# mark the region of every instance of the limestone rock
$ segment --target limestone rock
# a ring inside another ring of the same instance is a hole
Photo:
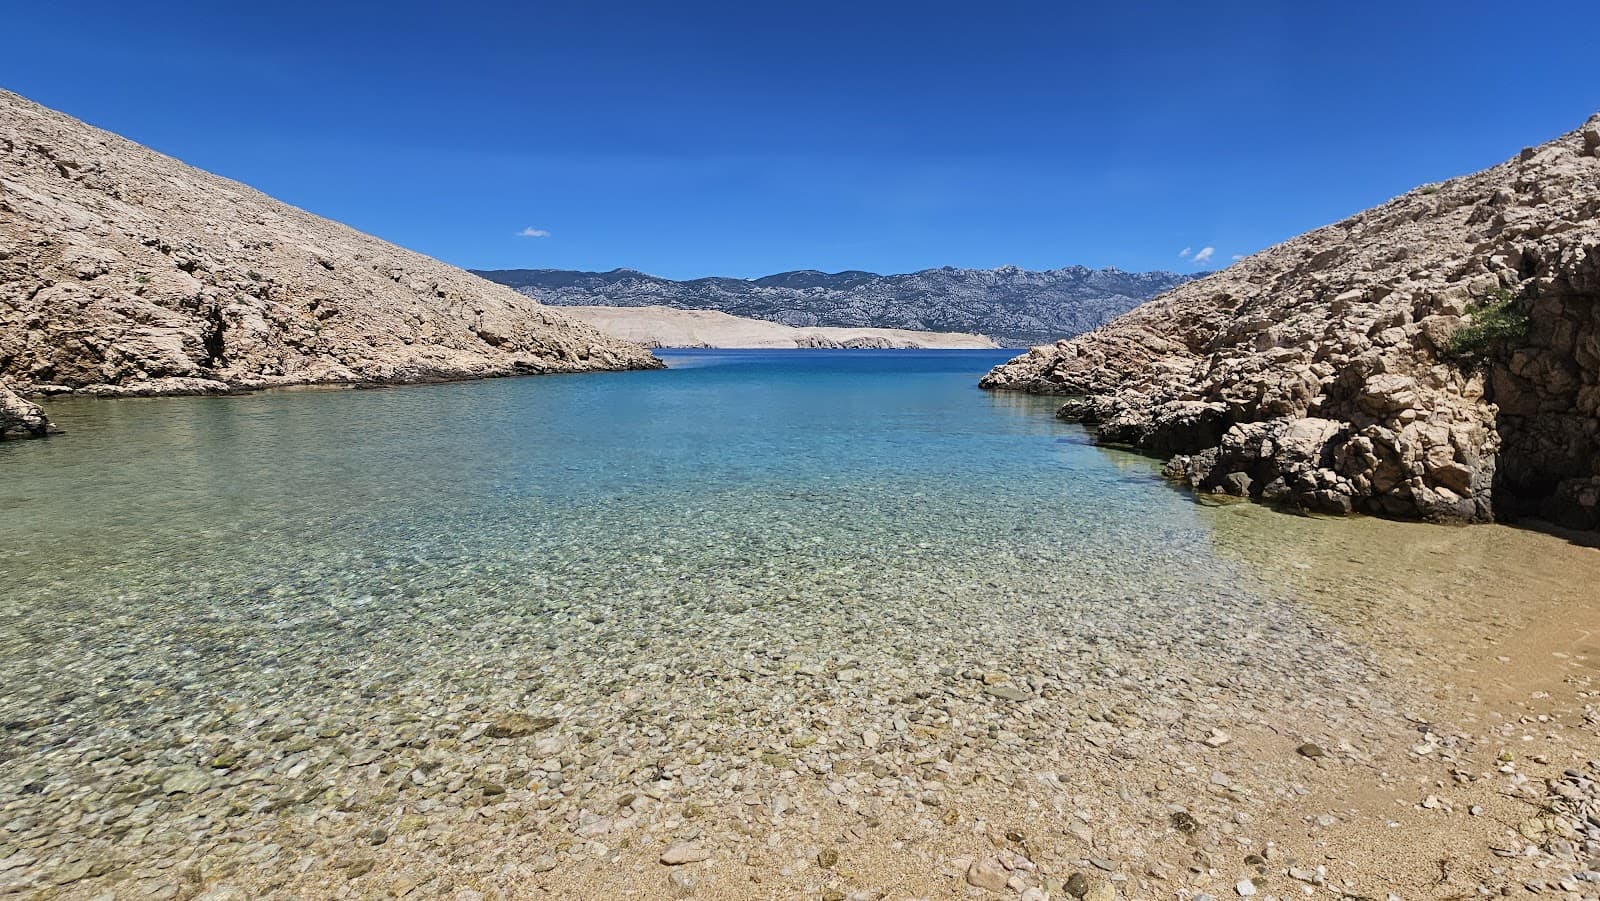
[[[168,794],[198,794],[210,787],[212,780],[204,771],[192,767],[177,769],[166,775],[161,784],[162,790]]]
[[[543,716],[534,716],[517,712],[496,715],[485,727],[482,734],[490,738],[520,738],[535,734],[551,728],[560,722],[555,718]]]
[[[9,389],[4,382],[0,382],[0,441],[10,438],[42,437],[55,429],[38,406],[22,398]]]
[[[302,383],[395,382],[660,366],[648,352],[565,317],[504,287],[274,200],[246,186],[200,170],[0,90],[0,374],[18,394],[72,390],[88,393],[194,393]],[[7,401],[5,431],[28,432],[27,426]]]
[[[1007,890],[1010,874],[996,858],[985,858],[972,862],[965,876],[967,883],[975,887],[994,892],[1003,892]]]
[[[709,859],[711,855],[708,849],[683,841],[679,841],[671,844],[664,850],[660,858],[661,863],[668,866],[676,866],[703,861]]]
[[[1089,334],[1032,349],[984,376],[983,387],[1067,396],[1058,415],[1096,428],[1098,439],[1170,459],[1167,474],[1198,491],[1262,499],[1323,513],[1366,512],[1403,518],[1466,522],[1534,515],[1579,528],[1600,528],[1600,156],[1600,135],[1590,124],[1489,170],[1427,186],[1239,261],[1221,272],[1184,284]]]

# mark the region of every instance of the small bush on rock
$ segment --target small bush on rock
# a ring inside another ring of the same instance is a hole
[[[1446,351],[1451,358],[1464,362],[1480,362],[1496,347],[1508,342],[1519,341],[1527,337],[1531,322],[1523,305],[1509,290],[1501,289],[1491,295],[1484,303],[1470,311],[1472,321],[1450,337]]]

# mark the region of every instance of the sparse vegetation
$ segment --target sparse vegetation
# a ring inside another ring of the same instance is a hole
[[[1446,351],[1451,358],[1468,363],[1480,362],[1495,348],[1509,342],[1518,341],[1527,337],[1530,325],[1529,317],[1523,302],[1508,289],[1499,289],[1470,311],[1471,322],[1450,336]]]
[[[1431,195],[1436,193],[1441,189],[1439,184],[1428,184],[1430,185],[1425,185],[1420,188],[1420,193],[1424,195]]]

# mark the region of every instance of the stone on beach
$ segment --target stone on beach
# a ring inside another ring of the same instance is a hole
[[[965,875],[966,882],[972,886],[994,892],[1003,892],[1007,890],[1010,873],[996,858],[984,858],[972,862]]]
[[[670,866],[677,866],[704,861],[711,857],[710,851],[700,846],[687,842],[680,841],[670,844],[662,853],[659,858],[661,863]]]

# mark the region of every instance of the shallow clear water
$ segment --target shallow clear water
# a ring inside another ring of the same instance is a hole
[[[561,754],[561,746],[466,753],[452,742],[506,710],[550,715],[584,752],[568,761],[565,780],[535,782],[522,792],[565,809],[628,780],[739,767],[808,723],[808,704],[833,705],[820,729],[906,730],[883,705],[909,687],[945,686],[962,703],[1007,703],[967,689],[963,671],[1001,668],[1034,693],[1060,684],[1062,713],[1094,689],[1149,695],[1222,675],[1294,692],[1281,673],[1352,666],[1255,572],[1214,550],[1209,512],[1160,482],[1152,461],[1090,446],[1081,430],[1052,419],[1050,400],[978,391],[977,377],[1007,352],[667,352],[668,371],[505,380],[373,391],[279,391],[241,397],[55,401],[48,408],[67,436],[0,447],[0,728],[0,795],[14,840],[39,860],[8,875],[43,880],[79,859],[112,860],[109,878],[160,879],[138,869],[163,854],[229,856],[276,848],[284,810],[336,811],[360,831],[418,792],[428,818],[462,806],[468,777],[521,786],[539,757]],[[1010,731],[974,732],[1008,760],[1062,748],[1005,745]],[[364,783],[329,761],[380,753]],[[209,774],[197,789],[170,791],[173,772]],[[795,681],[845,671],[836,685]],[[1263,647],[1273,662],[1239,668]]]
[[[975,379],[1005,352],[721,352],[669,352],[666,372],[510,380],[374,391],[288,391],[240,397],[55,402],[50,411],[69,435],[41,443],[0,445],[0,569],[1,679],[56,694],[97,684],[127,645],[128,629],[172,628],[171,643],[139,646],[128,666],[155,682],[186,683],[198,672],[224,673],[305,641],[353,639],[375,650],[391,634],[404,643],[430,617],[454,617],[454,601],[537,615],[551,605],[593,603],[630,617],[640,599],[694,603],[795,596],[793,602],[869,604],[873,595],[976,589],[1017,573],[1094,598],[1144,591],[1147,605],[1189,590],[1215,596],[1240,588],[1233,566],[1212,556],[1202,511],[1160,482],[1150,461],[1088,445],[1080,429],[1053,420],[1049,399],[979,391]],[[83,655],[47,680],[38,667],[65,645]],[[64,708],[91,716],[97,705],[80,696]]]

